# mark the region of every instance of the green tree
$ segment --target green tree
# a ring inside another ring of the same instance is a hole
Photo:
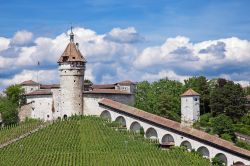
[[[7,87],[5,91],[4,92],[6,95],[8,100],[9,100],[15,104],[19,106],[19,105],[24,103],[24,89],[19,85],[12,85],[8,87]]]
[[[2,120],[3,120],[2,122],[6,125],[14,124],[18,122],[18,117],[17,104],[12,102],[12,101],[6,98],[0,101],[0,112],[2,116]]]
[[[161,79],[161,80],[150,83],[147,81],[140,82],[137,84],[136,97],[135,107],[136,107],[145,111],[169,118],[172,117],[172,119],[177,120],[179,119],[180,113],[180,96],[179,96],[183,91],[183,87],[182,83],[179,82],[166,79]]]
[[[228,116],[235,122],[239,121],[241,118],[246,112],[245,103],[246,103],[246,99],[245,99],[243,90],[239,84],[236,84],[232,81],[228,81],[222,78],[218,79],[215,85],[211,88],[210,99],[210,106],[212,114],[214,117],[221,114],[224,114]]]
[[[223,114],[221,114],[216,117],[211,119],[211,125],[213,132],[214,133],[219,135],[220,137],[221,135],[226,133],[227,134],[233,135],[233,122],[230,117],[227,116]]]
[[[201,95],[200,98],[200,111],[201,115],[210,112],[209,101],[210,103],[209,96],[210,93],[209,88],[209,84],[207,78],[203,76],[198,76],[200,77],[192,77],[186,80],[184,80],[185,84],[184,86],[186,90],[187,89],[191,88],[197,92]]]
[[[159,101],[157,103],[157,110],[156,114],[157,114],[166,118],[171,119],[175,121],[179,121],[180,123],[180,115],[179,111],[180,107],[175,104],[178,101],[176,101],[172,98],[173,97],[165,93],[164,93],[159,96]]]

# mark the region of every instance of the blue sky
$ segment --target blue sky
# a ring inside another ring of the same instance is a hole
[[[34,1],[28,0],[12,0],[6,1],[0,0],[0,40],[0,61],[0,72],[1,90],[9,83],[22,80],[21,75],[33,71],[32,79],[36,70],[46,73],[56,69],[56,63],[49,59],[49,54],[56,54],[54,60],[59,56],[67,42],[65,34],[72,24],[75,28],[75,32],[82,46],[81,51],[86,54],[89,62],[89,77],[98,83],[123,79],[146,79],[153,80],[163,76],[181,80],[193,75],[205,75],[210,78],[220,76],[237,81],[249,82],[250,73],[247,61],[250,57],[249,53],[250,29],[250,1],[246,0],[163,0],[154,1],[150,0],[125,1],[109,0],[90,0],[86,1],[80,0],[71,1],[53,0]],[[55,51],[50,44],[61,43],[62,47]],[[7,63],[14,65],[15,57],[18,65],[7,69]],[[38,69],[33,62],[38,60],[42,62]],[[121,76],[125,73],[133,73],[132,78]],[[97,49],[103,48],[100,52],[93,52],[89,48]],[[49,52],[41,52],[41,48],[48,47]],[[32,61],[22,60],[29,54]],[[54,78],[47,82],[58,82],[58,78]],[[235,51],[235,47],[239,48],[239,56]],[[107,56],[108,60],[103,60],[103,56]],[[91,40],[87,34],[92,34]],[[184,60],[186,64],[179,65]],[[114,52],[107,52],[112,48]],[[204,55],[204,49],[208,50]],[[25,80],[30,76],[24,76]],[[101,39],[102,45],[99,45]]]

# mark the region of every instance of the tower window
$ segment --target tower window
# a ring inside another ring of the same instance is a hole
[[[66,69],[65,72],[66,74]]]
[[[76,80],[73,81],[76,82]]]
[[[72,58],[75,59],[75,57]]]
[[[198,101],[198,98],[194,98],[195,101]]]

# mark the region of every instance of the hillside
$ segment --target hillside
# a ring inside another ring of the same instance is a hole
[[[209,165],[208,160],[202,158],[196,154],[187,152],[187,151],[181,149],[161,150],[153,143],[147,140],[142,139],[140,136],[124,131],[117,130],[117,128],[111,127],[110,123],[106,122],[99,118],[95,117],[76,117],[66,121],[61,121],[54,123],[43,129],[19,141],[0,150],[0,166],[21,165],[27,166],[30,165],[158,165],[184,166],[191,165]]]

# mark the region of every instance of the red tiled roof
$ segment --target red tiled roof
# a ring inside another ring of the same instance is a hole
[[[28,80],[23,82],[19,85],[28,85],[33,86],[38,85],[40,84],[32,80]]]
[[[124,85],[128,85],[135,84],[135,83],[129,80],[124,80],[126,81],[122,81],[115,84]]]
[[[52,93],[50,89],[40,89],[35,91],[34,91],[27,94],[25,95],[28,96],[42,95],[52,95]]]
[[[187,90],[187,91],[180,95],[181,96],[200,96],[200,94],[196,92],[192,89],[191,88]]]
[[[55,89],[60,88],[60,84],[52,84],[48,85],[40,85],[40,89]]]
[[[219,138],[202,131],[192,128],[183,126],[179,123],[159,116],[149,113],[133,107],[108,99],[105,98],[98,103],[101,105],[103,105],[125,113],[154,123],[157,125],[159,125],[189,136],[197,139],[203,142],[204,142],[215,145],[227,150],[228,151],[236,153],[242,155],[247,158],[250,159],[250,151],[240,148],[236,146],[232,143]]]
[[[85,94],[121,94],[126,95],[130,95],[132,94],[124,91],[123,91],[111,89],[94,89],[91,91],[84,91]]]
[[[61,56],[58,61],[58,63],[67,62],[71,62],[75,61],[82,62],[86,62],[85,58],[82,55],[79,49],[77,48],[75,43],[74,42],[70,42],[67,46],[65,50]]]
[[[92,88],[95,89],[115,89],[115,85],[113,84],[95,84],[97,85],[92,85]]]

